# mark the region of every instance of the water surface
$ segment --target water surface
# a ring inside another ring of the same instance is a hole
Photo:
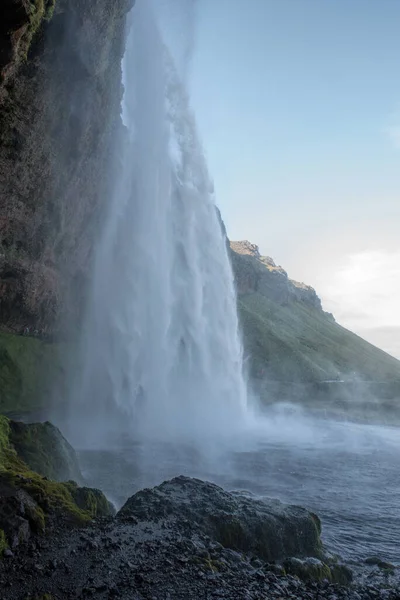
[[[273,497],[288,503],[299,504],[317,513],[322,519],[324,541],[328,548],[349,560],[360,560],[372,555],[400,564],[400,489],[399,472],[400,450],[400,430],[396,428],[319,420],[309,417],[300,411],[280,407],[274,409],[266,420],[256,420],[249,429],[240,436],[217,444],[207,441],[202,449],[172,442],[134,443],[126,439],[115,444],[115,448],[82,450],[79,454],[84,474],[90,484],[100,487],[119,506],[138,489],[156,485],[167,479],[180,474],[197,477],[217,483],[226,489],[247,490],[260,496]]]

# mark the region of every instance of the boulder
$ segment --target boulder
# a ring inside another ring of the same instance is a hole
[[[18,455],[26,464],[31,469],[43,476],[56,481],[66,481],[70,480],[79,481],[83,480],[79,467],[77,457],[73,448],[63,436],[57,427],[49,422],[27,424],[16,421],[10,421],[10,442],[15,449]]]
[[[273,561],[291,557],[322,556],[322,547],[320,539],[321,526],[317,516],[300,507],[283,504],[276,500],[262,500],[246,493],[228,492],[214,484],[182,476],[166,482],[157,487],[140,491],[130,498],[118,513],[119,519],[134,518],[143,521],[168,521],[196,533],[208,536],[225,547],[241,552],[250,552],[267,561]]]
[[[330,582],[345,586],[347,586],[353,581],[353,574],[350,568],[343,564],[338,562],[333,562],[327,559],[327,563],[315,558],[310,557],[305,559],[293,558],[286,559],[283,564],[286,573],[295,576],[304,581],[322,581],[326,580]]]
[[[321,561],[321,560],[313,558],[309,558],[302,560],[298,558],[291,558],[286,560],[283,564],[286,573],[293,575],[304,581],[321,581],[325,580],[332,581],[332,575],[330,567]]]

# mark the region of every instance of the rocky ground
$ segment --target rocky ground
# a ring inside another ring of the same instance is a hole
[[[287,572],[292,569],[290,562],[283,560],[284,567],[261,558],[255,544],[252,551],[244,552],[238,548],[244,539],[236,538],[236,551],[219,542],[221,530],[218,526],[226,502],[233,502],[234,513],[242,525],[242,531],[255,533],[261,521],[255,523],[260,516],[259,505],[253,511],[250,498],[243,505],[238,497],[224,492],[220,488],[185,478],[178,478],[150,491],[140,492],[127,502],[116,518],[99,519],[84,529],[55,528],[47,537],[32,539],[29,545],[13,552],[9,549],[0,565],[0,599],[20,599],[35,598],[39,600],[83,598],[146,600],[207,600],[225,598],[230,600],[273,599],[312,599],[327,600],[380,598],[391,600],[400,598],[400,590],[389,588],[384,576],[361,580],[343,585],[334,584],[325,578],[318,559],[291,562],[300,565],[309,564],[309,569],[304,568],[301,575],[305,581]],[[311,573],[322,576],[320,581],[307,580]],[[212,505],[219,498],[219,506]],[[273,509],[268,507],[264,516]]]

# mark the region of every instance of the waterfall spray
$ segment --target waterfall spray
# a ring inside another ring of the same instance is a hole
[[[123,113],[127,131],[124,147],[122,172],[116,181],[105,228],[97,247],[91,299],[83,332],[82,373],[72,399],[73,428],[83,439],[100,440],[107,434],[122,432],[154,439],[200,439],[239,427],[246,410],[246,387],[242,370],[242,351],[238,330],[234,284],[225,240],[214,203],[212,187],[187,96],[165,48],[154,18],[149,0],[138,0],[132,12],[124,62],[124,86]]]

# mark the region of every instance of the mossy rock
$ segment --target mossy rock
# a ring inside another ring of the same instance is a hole
[[[21,422],[10,421],[10,441],[19,456],[32,470],[45,477],[58,481],[76,480],[81,481],[82,477],[80,471],[77,458],[74,450],[56,427],[49,422],[41,423],[26,424]]]
[[[13,80],[17,73],[20,67],[29,57],[33,41],[40,38],[40,34],[43,30],[44,26],[53,16],[56,0],[15,0],[12,2],[8,2],[4,15],[2,14],[1,32],[3,51],[0,63],[0,92],[2,86]]]
[[[27,59],[32,42],[35,36],[39,31],[44,23],[52,18],[54,11],[56,0],[30,0],[30,2],[26,4],[27,8],[27,24],[24,35],[21,38],[19,50],[20,59]]]
[[[90,513],[93,518],[98,517],[104,517],[116,514],[115,507],[107,499],[101,491],[97,489],[84,487],[80,487],[73,481],[66,484],[77,506],[81,509]]]
[[[339,585],[346,586],[352,582],[353,574],[350,568],[343,564],[339,563],[334,563],[329,565],[315,558],[307,558],[303,560],[296,558],[291,558],[284,561],[283,566],[286,573],[295,576],[304,581],[319,581],[328,580],[328,581]]]
[[[7,541],[13,547],[27,540],[32,533],[40,533],[54,523],[75,526],[85,525],[95,517],[113,515],[113,509],[102,492],[88,488],[80,488],[76,482],[67,482],[63,483],[51,480],[33,471],[18,455],[11,441],[13,424],[5,416],[0,416],[0,528],[5,532]]]
[[[348,585],[352,582],[353,578],[353,573],[349,567],[343,564],[338,563],[336,564],[330,565],[330,568],[332,576],[332,582],[344,586]]]
[[[5,533],[4,530],[0,529],[0,557],[1,557],[8,546]]]
[[[250,494],[226,491],[214,484],[196,479],[180,476],[151,489],[141,490],[129,499],[118,513],[120,520],[133,517],[139,520],[149,520],[172,519],[178,524],[184,522],[184,527],[191,526],[194,532],[206,535],[226,548],[241,552],[249,552],[267,562],[280,561],[289,556],[323,556],[320,534],[320,523],[316,516],[301,507],[285,505],[276,500],[268,499],[261,500]]]
[[[303,560],[296,558],[291,558],[284,561],[283,565],[287,574],[295,576],[304,581],[320,581],[327,580],[332,582],[332,575],[330,567],[318,559],[312,558],[307,558]]]

